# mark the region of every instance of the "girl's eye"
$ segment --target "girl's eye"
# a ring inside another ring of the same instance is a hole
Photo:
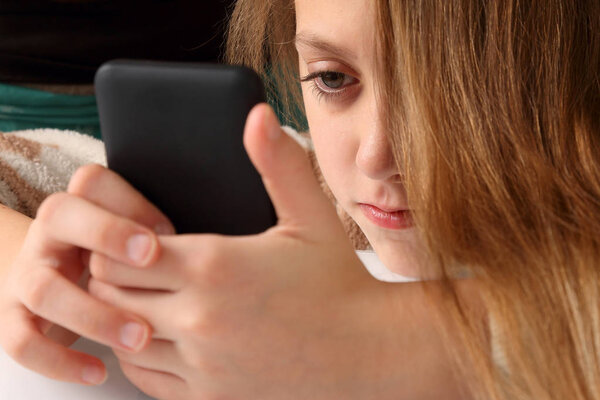
[[[350,75],[335,71],[318,71],[301,78],[301,82],[311,82],[312,87],[318,98],[325,97],[325,99],[330,100],[341,98],[346,95],[348,90],[358,82],[358,80]]]
[[[320,76],[321,81],[328,87],[332,89],[337,89],[341,87],[344,82],[345,78],[345,74],[336,72],[327,71]]]

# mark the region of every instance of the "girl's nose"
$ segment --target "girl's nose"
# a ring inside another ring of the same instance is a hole
[[[375,129],[362,137],[360,143],[355,160],[357,167],[368,177],[375,180],[388,180],[397,177],[398,173],[392,150],[387,137],[380,129]]]

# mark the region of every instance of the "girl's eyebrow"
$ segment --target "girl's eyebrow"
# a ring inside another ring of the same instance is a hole
[[[351,50],[344,47],[339,46],[319,37],[318,35],[312,33],[300,32],[295,35],[295,42],[296,46],[300,45],[310,47],[314,49],[328,53],[336,56],[343,59],[354,59],[356,58],[354,54]]]

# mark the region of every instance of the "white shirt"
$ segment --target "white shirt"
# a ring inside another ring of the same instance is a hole
[[[418,279],[404,276],[390,271],[380,260],[375,252],[371,250],[358,250],[356,252],[358,256],[372,276],[379,280],[387,282],[411,282],[418,281]]]

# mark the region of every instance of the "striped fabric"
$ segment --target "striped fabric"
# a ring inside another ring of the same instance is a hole
[[[93,163],[106,164],[104,150],[102,142],[89,136],[75,132],[50,129],[37,129],[0,134],[0,203],[24,214],[30,217],[34,216],[40,203],[51,193],[66,190],[70,178],[77,168],[86,164]]]

